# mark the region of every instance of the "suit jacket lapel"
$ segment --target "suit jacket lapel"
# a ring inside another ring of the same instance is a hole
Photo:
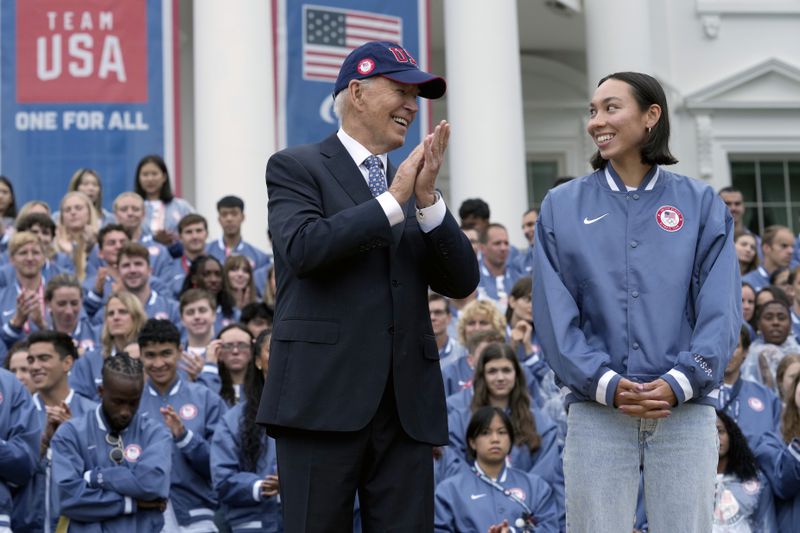
[[[326,158],[322,161],[326,167],[355,204],[361,204],[373,198],[361,172],[335,133],[320,143],[320,152]],[[391,227],[393,236],[391,248],[392,254],[396,251],[404,232],[405,220],[401,223]],[[389,160],[387,171],[387,186],[391,184],[397,169]],[[411,203],[415,201],[413,197],[401,207],[407,218]]]
[[[360,204],[372,198],[370,191],[358,167],[334,133],[320,144],[320,153],[327,158],[322,162],[355,204]]]

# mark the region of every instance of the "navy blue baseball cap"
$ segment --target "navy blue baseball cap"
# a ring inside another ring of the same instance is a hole
[[[357,80],[380,76],[402,84],[415,85],[419,87],[419,96],[430,99],[437,99],[444,95],[446,88],[446,81],[442,78],[423,71],[419,67],[416,61],[410,53],[398,44],[385,41],[379,42],[375,41],[366,43],[353,50],[344,61],[340,69],[333,92],[334,96],[346,88],[351,80]]]

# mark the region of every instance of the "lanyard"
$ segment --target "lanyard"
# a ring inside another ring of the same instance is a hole
[[[522,517],[513,524],[516,526],[522,528],[522,531],[532,531],[535,524],[535,519],[531,510],[524,500],[523,500],[509,490],[505,489],[497,482],[488,477],[477,465],[472,466],[472,471],[477,475],[480,480],[494,488],[505,496],[518,504],[523,510]]]

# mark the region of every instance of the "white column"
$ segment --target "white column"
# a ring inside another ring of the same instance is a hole
[[[652,40],[664,37],[652,35],[649,2],[642,0],[610,0],[596,1],[583,1],[583,8],[585,13],[587,68],[589,88],[589,95],[593,94],[599,80],[611,73],[622,71],[635,71],[653,74],[653,65]]]
[[[444,0],[445,44],[448,119],[452,125],[449,153],[450,189],[449,207],[455,214],[462,200],[479,196],[490,205],[492,221],[507,225],[512,244],[525,245],[520,226],[522,213],[528,208],[527,196],[520,57],[517,20],[517,4],[515,0]]]
[[[275,149],[272,27],[270,3],[262,0],[237,0],[233,2],[220,2],[216,0],[197,0],[194,5],[195,174],[196,208],[209,219],[209,228],[212,238],[221,235],[216,213],[216,202],[224,195],[236,195],[244,199],[246,220],[242,229],[245,240],[263,248],[267,247],[267,199],[265,173],[267,159]]]

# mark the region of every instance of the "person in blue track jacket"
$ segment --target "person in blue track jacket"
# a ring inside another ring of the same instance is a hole
[[[656,79],[643,73],[621,72],[602,78],[591,100],[587,130],[598,150],[591,160],[596,172],[552,189],[544,199],[537,225],[533,280],[534,321],[544,353],[567,397],[568,425],[564,456],[568,528],[575,531],[631,531],[640,479],[643,474],[647,516],[653,531],[711,531],[714,485],[717,456],[714,408],[727,362],[736,347],[741,319],[740,277],[733,241],[733,220],[724,203],[706,183],[667,171],[661,165],[677,163],[669,150],[669,120],[665,93]]]
[[[786,403],[783,414],[780,433],[769,433],[762,435],[754,451],[759,465],[769,480],[774,494],[779,533],[791,533],[796,531],[800,520],[800,373],[794,377],[791,384],[790,393],[785,397]]]
[[[772,532],[777,530],[774,501],[771,487],[763,472],[758,469],[757,462],[744,435],[735,421],[722,411],[717,411],[717,423],[720,443],[717,481],[715,493],[714,526],[714,533],[764,532]]]
[[[435,521],[434,530],[438,533],[505,531],[510,533],[535,531],[539,533],[559,532],[559,524],[557,506],[553,492],[548,484],[538,476],[507,465],[507,458],[513,444],[515,435],[512,422],[500,407],[484,406],[473,414],[465,433],[472,466],[441,482],[435,491]]]
[[[14,374],[0,367],[0,532],[7,533],[11,532],[11,514],[18,502],[12,502],[12,498],[17,496],[32,479],[38,462],[38,452],[41,427],[30,394]]]
[[[217,532],[213,519],[217,507],[217,497],[211,485],[210,456],[210,445],[215,430],[226,410],[225,404],[220,397],[206,387],[184,378],[177,368],[180,355],[180,333],[175,325],[165,319],[149,319],[142,328],[138,338],[142,361],[147,378],[139,407],[142,415],[150,418],[168,428],[172,436],[170,450],[172,458],[171,482],[168,508],[165,517],[168,529],[196,533]]]
[[[253,356],[248,362],[244,388],[244,399],[225,414],[214,435],[211,448],[211,469],[213,485],[219,497],[224,517],[234,533],[275,533],[283,530],[278,485],[277,459],[274,439],[268,437],[255,420],[268,368],[271,333],[269,329],[260,334],[253,347]]]
[[[171,440],[167,430],[160,424],[137,413],[143,387],[143,370],[140,361],[123,352],[103,361],[103,381],[100,387],[101,405],[79,417],[71,419],[60,426],[51,440],[52,454],[52,482],[55,487],[55,511],[60,515],[59,526],[69,533],[120,533],[160,531],[164,525],[163,514],[169,493],[171,464]]]

